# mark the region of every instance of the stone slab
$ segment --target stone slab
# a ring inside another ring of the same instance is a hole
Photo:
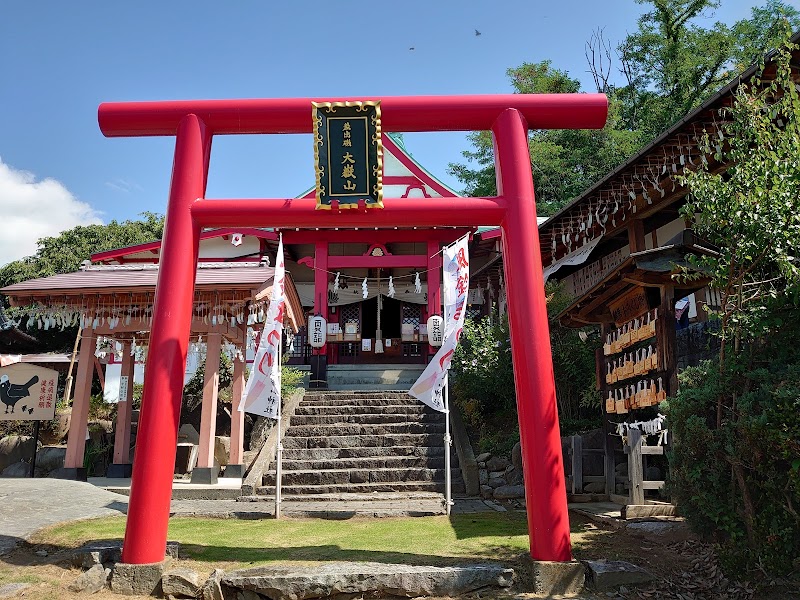
[[[582,591],[585,581],[585,567],[577,561],[565,562],[537,561],[527,558],[530,563],[532,580],[534,589],[532,591],[537,594],[550,596],[555,595],[566,595],[577,594]]]
[[[156,594],[160,595],[161,579],[170,566],[172,557],[166,557],[163,561],[157,563],[139,564],[118,563],[114,565],[111,580],[111,590],[115,593],[125,595],[142,595],[147,596]]]
[[[30,587],[30,584],[24,583],[11,583],[0,586],[0,598],[11,598],[21,594],[24,590]]]
[[[456,596],[489,587],[510,587],[513,581],[514,571],[501,565],[483,563],[459,567],[435,567],[374,563],[345,563],[339,562],[310,567],[260,567],[229,572],[222,579],[222,585],[235,589],[252,591],[276,600],[307,600],[345,594],[391,595],[408,597],[425,596]]]
[[[601,560],[597,561],[584,561],[591,586],[600,591],[614,590],[622,586],[628,586],[647,583],[655,579],[654,575],[642,568],[625,561],[616,561]]]

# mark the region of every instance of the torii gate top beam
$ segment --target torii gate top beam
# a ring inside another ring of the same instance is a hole
[[[508,108],[518,109],[530,129],[595,129],[604,127],[607,111],[607,97],[602,94],[509,94],[501,95],[385,97],[377,96],[381,102],[381,129],[391,132],[463,131],[490,130],[500,114]],[[312,132],[311,102],[343,101],[343,99],[322,99],[294,98],[290,99],[257,99],[102,103],[98,109],[98,119],[101,131],[106,137],[149,136],[170,136],[176,134],[180,120],[187,114],[195,114],[212,135],[229,134],[302,134]]]

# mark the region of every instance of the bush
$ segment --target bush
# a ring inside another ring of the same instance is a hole
[[[682,372],[680,393],[670,401],[668,414],[675,441],[670,457],[669,491],[694,530],[715,538],[720,543],[725,566],[731,571],[742,573],[757,568],[763,572],[783,574],[798,570],[800,551],[800,388],[800,355],[787,359],[774,349],[760,347],[761,361],[753,361],[750,366],[731,363],[720,369],[718,362],[710,361]],[[735,406],[734,413],[726,415],[720,427],[716,427],[717,401],[721,396]]]

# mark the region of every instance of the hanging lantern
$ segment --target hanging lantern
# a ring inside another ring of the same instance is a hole
[[[420,280],[419,272],[416,272],[414,286],[415,284],[415,293],[420,294],[422,293],[421,281]]]
[[[427,319],[428,343],[435,348],[441,346],[443,342],[444,322],[442,317],[438,315],[432,315]]]
[[[321,316],[310,316],[308,322],[308,329],[309,343],[312,348],[320,348],[326,344],[327,325],[326,320]]]
[[[363,299],[367,299],[368,295],[368,291],[367,278],[365,277],[362,283],[362,293]]]

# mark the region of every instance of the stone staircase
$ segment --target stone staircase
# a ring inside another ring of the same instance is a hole
[[[443,499],[445,480],[444,434],[445,428],[444,415],[427,407],[405,393],[380,391],[366,392],[344,391],[308,392],[291,419],[291,424],[284,437],[282,492],[286,501],[398,500]],[[257,495],[271,497],[275,494],[275,461],[263,477],[263,485],[255,490]],[[454,495],[464,492],[464,485],[455,451],[451,451],[452,491]]]

